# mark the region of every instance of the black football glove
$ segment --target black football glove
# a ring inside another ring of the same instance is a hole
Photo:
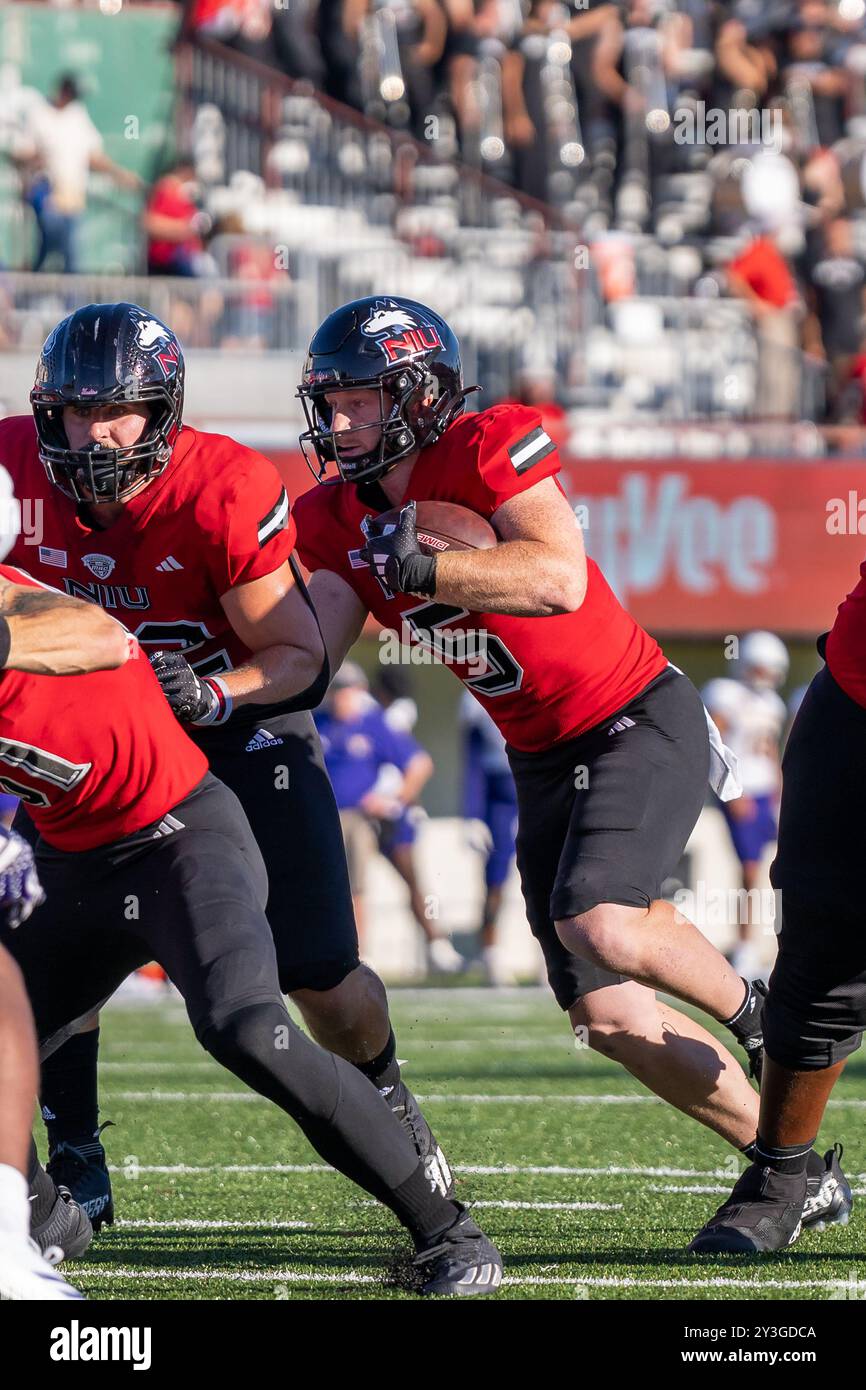
[[[213,677],[200,678],[181,653],[158,651],[150,655],[151,666],[175,715],[180,722],[201,726],[224,722],[231,714],[232,702],[221,680]]]
[[[360,525],[367,542],[360,552],[361,558],[367,562],[374,576],[385,583],[392,592],[410,593],[433,597],[436,585],[436,556],[429,557],[422,554],[416,531],[416,503],[410,500],[401,510],[398,523],[386,532],[377,529],[377,518],[367,515]]]

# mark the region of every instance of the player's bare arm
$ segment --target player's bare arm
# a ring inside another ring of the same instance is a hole
[[[298,695],[313,684],[322,667],[324,652],[315,619],[295,581],[289,564],[285,563],[271,574],[235,587],[221,597],[221,603],[235,633],[253,654],[252,659],[221,677],[234,704],[275,704]]]
[[[579,610],[586,593],[587,573],[582,534],[570,506],[551,477],[500,504],[490,519],[501,541],[490,549],[446,553],[426,562],[425,588],[415,589],[411,583],[397,582],[403,592],[422,592],[439,600],[475,611],[526,617],[559,615]],[[399,531],[405,531],[404,550],[408,556],[418,547],[414,537],[414,519],[404,513]],[[401,538],[387,537],[376,546],[384,552],[400,542]],[[384,489],[387,493],[389,480],[384,479]]]
[[[367,615],[367,610],[347,583],[334,573],[325,569],[314,572],[307,587],[317,611],[326,645],[331,672],[336,672],[342,664],[351,648],[360,635]]]
[[[587,580],[586,563],[582,534],[571,508],[553,479],[544,479],[528,491],[509,500],[496,511],[490,521],[502,541],[492,549],[446,553],[437,559],[435,596],[445,602],[459,604],[474,611],[530,616],[548,616],[576,611],[584,600]]]
[[[9,648],[2,666],[41,675],[76,675],[98,670],[113,669],[124,664],[130,653],[130,637],[121,625],[94,604],[67,597],[54,591],[25,587],[0,577],[0,630],[8,630]]]

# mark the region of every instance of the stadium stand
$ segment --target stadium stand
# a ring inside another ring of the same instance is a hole
[[[632,420],[655,440],[660,412],[667,422],[791,420],[857,422],[863,411],[862,329],[865,5],[859,0],[801,0],[797,3],[636,0],[624,5],[499,4],[430,0],[272,5],[265,0],[199,1],[179,7],[102,0],[99,11],[63,9],[109,60],[121,26],[136,24],[154,67],[130,78],[119,106],[108,81],[82,92],[113,158],[154,184],[177,151],[193,160],[197,202],[187,209],[192,260],[183,274],[128,288],[171,319],[191,346],[302,351],[312,328],[335,303],[382,287],[431,302],[450,317],[466,348],[467,372],[484,384],[487,401],[511,395],[520,374],[554,376],[560,405],[579,410],[591,452],[603,452],[606,427]],[[91,287],[26,274],[34,240],[26,163],[19,155],[31,113],[62,68],[38,71],[30,60],[47,6],[14,4],[6,10],[0,125],[5,203],[0,343],[31,346],[71,298],[90,297]],[[129,194],[107,190],[105,175],[92,174],[82,271],[146,272],[147,244]],[[117,134],[130,107],[140,114],[139,139]],[[748,438],[772,451],[777,437],[771,428]],[[705,450],[719,449],[717,431],[700,433]],[[807,453],[825,447],[808,435]]]

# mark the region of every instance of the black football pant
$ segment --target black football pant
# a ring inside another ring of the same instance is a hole
[[[826,1070],[859,1048],[866,1025],[866,937],[862,901],[862,876],[866,858],[866,710],[849,698],[825,666],[811,682],[792,726],[783,761],[783,786],[777,854],[770,871],[781,919],[779,949],[762,1018],[766,1053],[780,1065],[795,1070]]]
[[[22,970],[44,1055],[61,1044],[80,1020],[102,1004],[131,972],[152,959],[160,963],[182,994],[196,1036],[209,1053],[258,1093],[273,1101],[295,1119],[319,1155],[387,1205],[409,1226],[413,1223],[400,1190],[421,1171],[412,1141],[377,1090],[354,1066],[314,1045],[291,1021],[280,992],[274,943],[265,913],[267,878],[262,858],[236,796],[209,773],[192,793],[161,820],[113,844],[83,853],[61,852],[39,840],[35,857],[47,900],[19,930],[2,932],[2,939]]]
[[[238,796],[264,860],[270,885],[267,913],[273,935],[281,987],[284,993],[305,989],[324,991],[337,987],[359,964],[359,949],[341,825],[332,787],[324,763],[320,741],[310,712],[305,711],[255,720],[250,705],[223,726],[188,731],[208,758],[211,772]]]

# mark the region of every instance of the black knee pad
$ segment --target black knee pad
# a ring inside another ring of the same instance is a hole
[[[820,904],[810,905],[784,891],[779,952],[762,1018],[765,1049],[769,1058],[793,1070],[826,1070],[858,1049],[866,1023],[866,949],[862,946],[862,924]]]
[[[273,1101],[299,1120],[330,1121],[339,1103],[340,1087],[335,1061],[332,1055],[315,1045],[293,1022],[282,1004],[266,1002],[241,1007],[227,1014],[219,1022],[207,1022],[198,1030],[199,1042],[214,1058],[258,1093]]]
[[[319,992],[326,992],[339,986],[361,963],[357,954],[349,955],[308,963],[296,964],[280,971],[280,986],[284,993],[291,994],[300,990],[307,989]]]

